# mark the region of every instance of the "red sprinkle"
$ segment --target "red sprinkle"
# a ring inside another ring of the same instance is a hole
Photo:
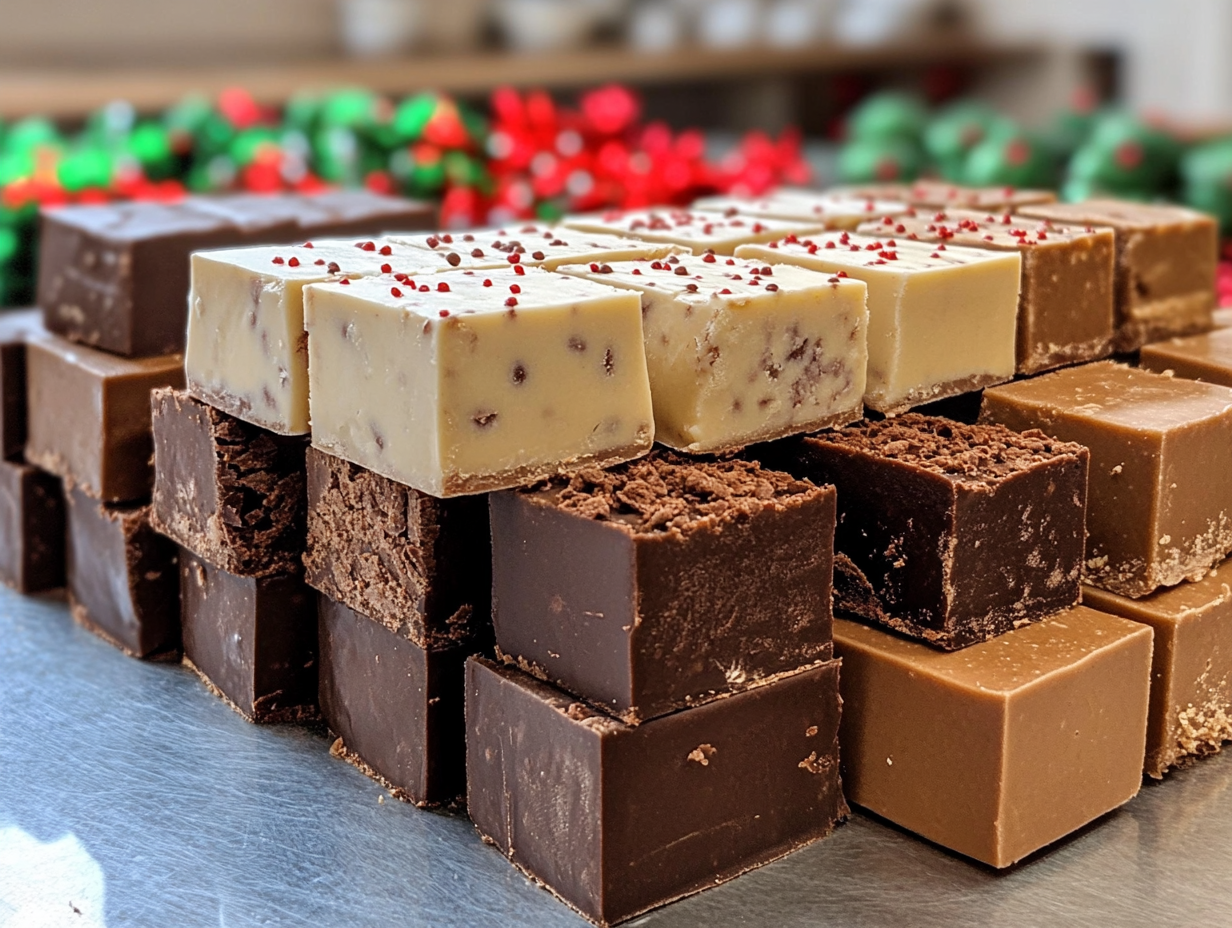
[[[482,286],[486,287],[490,287],[494,285],[491,279],[484,279]]]
[[[288,266],[293,267],[297,267],[301,264],[298,258],[293,256],[287,262]]]
[[[440,240],[434,236],[430,236],[426,239],[426,243],[429,248],[436,248],[440,244]]]
[[[388,256],[392,254],[392,249],[390,245],[385,245],[380,248],[379,253],[384,256]]]
[[[310,241],[308,241],[303,243],[302,247],[307,248],[314,248],[314,244]]]
[[[518,305],[518,300],[512,296],[506,299],[505,304],[508,307],[514,307]]]
[[[286,261],[280,256],[276,256],[272,259],[272,263],[276,265],[283,265]]]
[[[520,262],[520,253],[514,252],[508,256],[508,263],[516,265]]]
[[[323,266],[325,263],[324,259],[317,259],[314,261],[314,265]]]
[[[448,310],[443,309],[439,311],[439,317],[444,318],[449,317],[450,313]]]
[[[382,273],[392,273],[392,268],[390,264],[386,263],[387,264],[382,264],[380,268]]]
[[[716,263],[716,257],[712,254],[705,254],[702,259],[704,263]]]
[[[776,292],[779,288],[777,284],[773,283],[770,283],[766,285],[765,289],[770,292]]]
[[[525,268],[520,265],[515,265],[514,270],[515,274],[521,276],[525,276]]]
[[[365,251],[375,251],[376,249],[375,243],[371,241],[357,243],[356,247]]]
[[[515,284],[510,285],[510,292],[516,294],[521,294],[521,289],[519,285],[515,283]]]
[[[450,287],[448,283],[444,282],[440,282],[437,286],[437,292],[450,292]]]
[[[731,295],[732,291],[728,288],[724,288],[718,292],[722,295]]]
[[[418,287],[418,292],[429,292],[430,289],[428,285],[423,284]]]
[[[391,295],[397,298],[401,298],[403,296],[403,292],[399,288],[395,287],[391,287]]]
[[[344,278],[339,281],[339,284],[344,285],[350,285],[350,279],[346,278]]]

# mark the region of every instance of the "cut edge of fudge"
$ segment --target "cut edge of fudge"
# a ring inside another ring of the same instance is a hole
[[[129,657],[153,663],[167,663],[180,661],[182,651],[179,645],[157,650],[144,655],[139,654],[120,641],[90,618],[88,608],[70,593],[66,594],[71,616],[76,624]]]
[[[567,478],[558,478],[518,490],[526,494],[554,491],[551,503],[542,502],[568,513],[606,523],[629,534],[664,532],[683,534],[717,523],[749,516],[772,507],[782,511],[790,501],[801,501],[825,494],[828,490],[780,471],[767,469],[754,462],[741,460],[694,460],[665,451],[606,470],[589,467]]]
[[[884,399],[884,393],[872,392],[865,394],[863,405],[888,418],[897,417],[920,406],[978,391],[1005,383],[1013,378],[1012,374],[1008,377],[997,374],[978,374],[922,388],[911,388],[903,399],[897,402],[889,402]]]
[[[422,809],[440,809],[453,812],[465,813],[465,797],[464,793],[451,800],[441,801],[416,800],[406,789],[395,785],[372,767],[358,754],[348,748],[342,737],[336,737],[330,745],[329,752],[332,757],[345,761],[364,775],[384,788],[393,798]]]
[[[245,712],[225,693],[185,654],[182,658],[183,665],[197,675],[207,690],[247,722],[255,724],[271,724],[307,722],[320,720],[319,708],[315,705],[301,705],[272,710],[263,709],[262,702],[267,702],[278,694],[268,694],[257,699],[252,713]]]

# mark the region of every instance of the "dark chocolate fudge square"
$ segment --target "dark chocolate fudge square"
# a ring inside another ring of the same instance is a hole
[[[307,453],[308,489],[308,540],[304,560],[307,584],[428,649],[448,649],[470,642],[476,651],[490,642],[491,560],[487,500],[481,496],[439,500],[311,447]]]
[[[27,429],[26,340],[44,332],[40,309],[27,309],[0,312],[0,455],[6,461],[21,461],[24,457]]]
[[[834,485],[838,492],[835,587],[835,611],[885,626],[948,651],[977,643],[1079,603],[1084,550],[1089,452],[1082,446],[1051,439],[1040,432],[1019,433],[991,425],[965,425],[945,419],[912,414],[812,436],[766,450],[776,464],[799,476]]]
[[[156,532],[149,523],[149,506],[107,506],[77,490],[67,492],[67,584],[72,613],[77,622],[132,656],[149,659],[175,659],[180,649],[180,604],[176,546]]]
[[[396,797],[423,806],[452,802],[462,796],[466,787],[463,706],[463,667],[471,649],[464,646],[448,650],[429,650],[348,607],[318,593],[320,669],[319,698],[322,715],[337,738],[331,753],[344,758],[392,791]]]
[[[200,675],[209,688],[248,721],[260,723],[307,720],[317,717],[317,621],[316,598],[297,574],[258,578],[237,576],[214,566],[185,549],[180,549],[184,662]]]
[[[36,593],[64,586],[65,522],[63,490],[60,480],[29,465],[0,460],[0,581],[21,593]]]
[[[257,577],[301,572],[306,531],[305,436],[280,436],[224,413],[176,389],[159,389],[152,396],[155,473],[152,522],[160,532],[219,567],[234,574]]]
[[[746,461],[696,462],[666,452],[606,470],[592,468],[533,488],[492,494],[493,614],[498,651],[504,659],[591,702],[631,724],[727,694],[831,656],[831,587],[835,492]]]
[[[467,806],[479,832],[514,864],[588,918],[605,926],[725,881],[827,836],[846,813],[838,776],[839,662],[834,660],[715,701],[630,727],[577,702],[565,693],[514,668],[474,658],[466,664]]]

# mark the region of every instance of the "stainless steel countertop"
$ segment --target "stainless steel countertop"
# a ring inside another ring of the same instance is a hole
[[[241,721],[183,668],[131,661],[73,624],[62,602],[0,593],[0,928],[29,924],[124,928],[279,926],[410,928],[585,925],[584,921],[526,880],[478,838],[465,817],[416,810],[395,800],[346,763],[330,758],[325,732],[293,727],[258,728]],[[911,928],[1021,928],[1042,925],[1157,928],[1161,925],[1232,925],[1232,758],[1225,753],[1144,789],[1132,803],[1010,872],[996,874],[859,814],[827,840],[732,882],[629,923],[664,928],[680,926],[819,926]]]

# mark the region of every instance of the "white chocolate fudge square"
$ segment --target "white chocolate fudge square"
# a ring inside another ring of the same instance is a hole
[[[526,223],[517,226],[461,233],[453,232],[391,234],[386,238],[391,242],[429,250],[455,269],[489,269],[518,264],[554,270],[562,266],[661,257],[684,249],[665,243],[650,243],[608,234],[593,233],[536,223]]]
[[[699,255],[708,251],[729,256],[742,244],[770,242],[790,235],[805,235],[824,229],[824,222],[801,223],[769,218],[761,219],[682,210],[649,210],[651,211],[617,212],[594,216],[567,217],[562,224],[566,227],[587,232],[616,235],[648,241],[679,245]]]
[[[598,271],[568,268],[564,271],[640,292],[657,440],[679,450],[695,453],[729,450],[760,441],[846,424],[861,419],[865,385],[867,309],[865,284],[788,266],[777,266],[709,255],[607,264]]]
[[[1015,372],[1016,325],[1021,259],[1017,253],[1004,253],[832,232],[812,238],[739,248],[738,256],[746,260],[796,265],[829,274],[842,273],[868,284],[868,373],[864,404],[889,416],[911,407],[1010,380]]]
[[[691,207],[696,211],[721,213],[727,217],[740,216],[764,219],[779,219],[811,224],[821,224],[828,230],[853,230],[863,222],[906,214],[911,209],[905,203],[868,198],[836,195],[832,193],[794,188],[782,188],[762,198],[745,198],[718,196],[699,199]]]
[[[451,271],[406,282],[383,277],[308,286],[305,295],[313,446],[434,496],[449,497],[523,485],[546,476],[590,465],[605,466],[646,454],[654,440],[653,414],[642,337],[641,310],[637,294],[538,269],[517,267],[486,271]]]
[[[421,273],[442,263],[422,250],[380,242],[320,241],[298,246],[252,247],[195,253],[191,260],[191,283],[185,364],[188,387],[198,398],[237,417],[280,434],[303,434],[309,431],[307,356],[303,320],[303,288],[309,283],[380,274],[383,269]]]

